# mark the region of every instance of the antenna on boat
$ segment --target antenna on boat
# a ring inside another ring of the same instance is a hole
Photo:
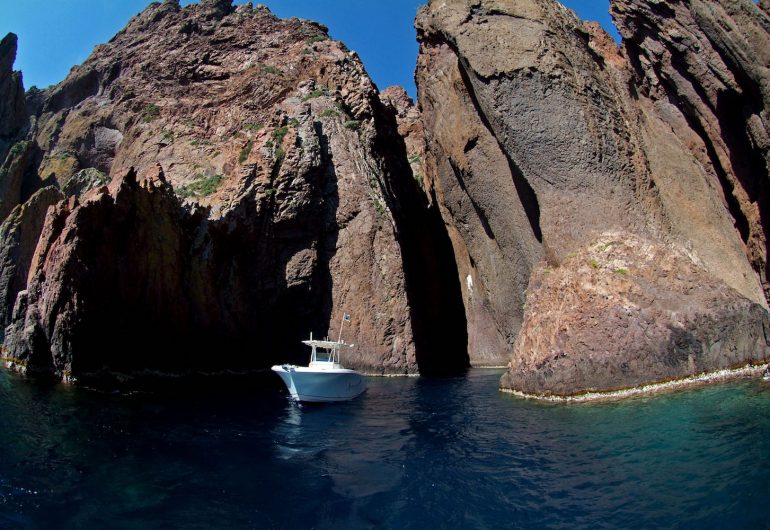
[[[350,316],[350,315],[345,312],[343,312],[342,320],[341,321],[339,334],[337,342],[341,342],[341,338],[343,326],[345,321],[349,322],[351,317]]]

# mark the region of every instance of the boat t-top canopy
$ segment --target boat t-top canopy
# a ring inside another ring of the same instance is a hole
[[[352,346],[341,340],[337,341],[323,340],[314,340],[311,332],[309,340],[301,341],[312,348],[311,359],[311,365],[317,362],[339,363],[339,355],[340,349],[344,346],[348,347]],[[327,350],[328,353],[322,353],[321,359],[317,356],[317,347],[323,350]]]
[[[351,345],[347,344],[343,341],[338,342],[334,341],[324,340],[315,340],[312,339],[308,340],[302,341],[302,343],[315,348],[320,348],[332,350],[337,350],[344,346],[350,347]]]

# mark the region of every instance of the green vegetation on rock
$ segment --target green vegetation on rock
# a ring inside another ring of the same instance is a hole
[[[22,140],[14,144],[10,150],[9,154],[11,157],[15,157],[20,156],[23,152],[27,150],[31,142],[26,140]]]
[[[301,102],[305,102],[311,99],[317,98],[322,96],[327,95],[327,94],[326,90],[322,89],[317,89],[302,97],[301,98]]]
[[[287,126],[283,126],[273,131],[272,136],[276,143],[280,145],[288,132],[288,128]]]
[[[285,155],[285,151],[281,145],[285,137],[289,130],[288,126],[283,126],[273,131],[271,136],[273,140],[268,142],[268,147],[276,146],[275,154],[275,158],[279,160],[283,159]]]
[[[143,110],[142,116],[143,116],[142,120],[146,123],[149,123],[156,119],[160,114],[160,108],[153,103],[149,103]]]
[[[315,43],[324,41],[328,40],[328,37],[324,35],[316,35],[305,40],[306,45],[311,45]]]
[[[335,108],[328,108],[323,111],[319,116],[322,118],[329,117],[337,117],[340,115],[339,111]]]
[[[200,174],[191,183],[181,186],[175,190],[178,196],[185,198],[192,197],[204,197],[212,194],[219,186],[223,179],[223,175],[214,175],[208,176]]]
[[[271,65],[262,64],[260,67],[260,72],[264,74],[266,74],[279,75],[279,76],[283,75],[283,71],[276,67]]]
[[[248,140],[248,141],[241,151],[239,155],[239,163],[243,164],[247,159],[252,150],[253,146],[253,144],[252,140]]]

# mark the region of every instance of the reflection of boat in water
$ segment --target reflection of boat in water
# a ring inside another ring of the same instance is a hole
[[[351,347],[341,339],[337,341],[321,340],[314,340],[311,332],[310,339],[302,342],[312,348],[310,363],[307,367],[286,364],[273,366],[272,370],[280,376],[292,397],[296,400],[303,402],[330,402],[351,400],[366,391],[366,382],[363,376],[354,370],[344,368],[340,363],[340,351],[343,346]],[[350,319],[346,313],[343,318],[343,322]]]

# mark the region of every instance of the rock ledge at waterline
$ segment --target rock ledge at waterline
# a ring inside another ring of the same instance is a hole
[[[587,247],[571,254],[557,266],[544,265],[535,272],[529,287],[524,323],[517,340],[509,370],[502,378],[501,388],[539,396],[569,396],[579,394],[609,392],[655,383],[662,383],[718,371],[765,364],[770,358],[770,316],[766,310],[711,275],[682,249],[660,244],[625,232],[612,232],[603,235]]]

